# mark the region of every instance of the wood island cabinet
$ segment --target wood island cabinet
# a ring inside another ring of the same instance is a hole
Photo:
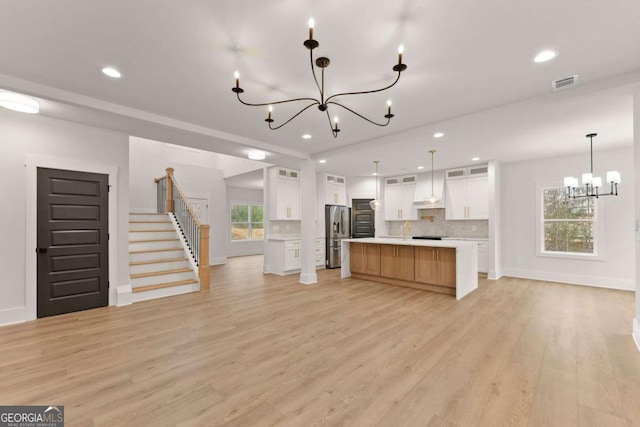
[[[350,266],[351,272],[375,276],[379,276],[381,271],[380,266],[380,245],[376,244],[372,244],[350,243]]]
[[[385,245],[380,248],[380,276],[401,280],[414,282],[414,267],[415,263],[414,258],[414,246],[394,245]]]
[[[415,247],[415,282],[452,287],[456,287],[456,250],[452,248],[420,247]]]

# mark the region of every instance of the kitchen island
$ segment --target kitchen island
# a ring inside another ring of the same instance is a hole
[[[433,291],[455,295],[458,301],[478,287],[478,269],[477,246],[475,242],[437,240],[405,240],[394,238],[362,238],[358,239],[343,239],[342,246],[341,278],[351,277]]]

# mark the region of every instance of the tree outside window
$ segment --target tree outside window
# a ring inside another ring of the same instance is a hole
[[[250,204],[239,204],[233,203],[231,206],[231,241],[264,240],[263,206]]]
[[[573,199],[566,196],[566,188],[543,188],[542,193],[542,226],[542,252],[549,253],[556,253],[596,255],[596,202],[594,198],[589,197]]]

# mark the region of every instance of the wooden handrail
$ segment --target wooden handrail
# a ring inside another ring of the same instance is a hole
[[[210,237],[210,226],[207,224],[202,224],[195,214],[181,188],[173,176],[174,169],[170,167],[166,169],[166,176],[154,179],[156,184],[166,178],[166,189],[165,212],[175,214],[174,197],[173,191],[174,187],[182,201],[195,225],[199,231],[199,240],[198,244],[199,252],[194,250],[194,255],[197,255],[198,273],[200,284],[200,292],[210,291],[209,243]],[[196,244],[191,242],[190,245]]]

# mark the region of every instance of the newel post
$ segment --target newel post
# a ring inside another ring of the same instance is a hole
[[[210,225],[205,224],[200,226],[200,245],[199,268],[200,291],[202,292],[210,290],[210,277],[209,254]]]
[[[173,193],[173,175],[174,169],[169,166],[166,170],[167,181],[166,196],[165,210],[168,214],[174,212]]]

